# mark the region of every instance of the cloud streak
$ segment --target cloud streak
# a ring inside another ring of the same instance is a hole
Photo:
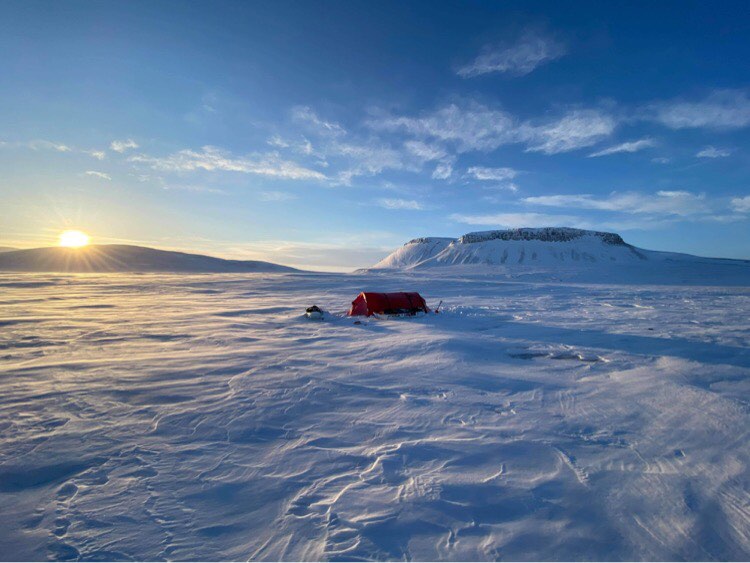
[[[490,108],[478,103],[471,102],[463,105],[453,103],[418,117],[402,116],[394,116],[368,120],[368,125],[374,129],[395,132],[401,131],[419,139],[426,139],[453,144],[459,152],[494,150],[501,145],[513,142],[516,137],[515,124],[513,117],[505,111]]]
[[[453,163],[450,161],[445,161],[437,164],[431,176],[434,179],[442,180],[446,180],[450,179],[453,173]]]
[[[67,153],[74,152],[74,149],[68,145],[61,143],[39,139],[23,142],[0,141],[0,147],[9,147],[30,149],[35,151],[42,150],[53,150],[59,152]]]
[[[296,106],[291,110],[292,119],[307,125],[318,133],[331,136],[337,136],[346,134],[346,130],[339,124],[335,122],[326,120],[322,118],[308,106]]]
[[[110,143],[110,148],[114,151],[119,153],[123,153],[131,149],[139,148],[139,146],[134,140],[130,139],[123,140],[115,140]]]
[[[478,226],[489,226],[497,228],[513,228],[532,227],[555,226],[571,226],[576,227],[586,226],[580,217],[565,215],[552,215],[536,213],[500,213],[496,214],[454,214],[450,216],[450,220],[460,223]]]
[[[527,151],[554,154],[570,151],[590,146],[612,134],[617,126],[617,120],[603,111],[592,109],[572,110],[555,119],[543,121],[520,121],[505,111],[488,107],[476,102],[453,103],[421,116],[389,116],[371,119],[366,123],[375,130],[394,132],[403,132],[419,140],[444,143],[453,146],[459,154],[476,151],[489,152],[504,145],[524,143]]]
[[[736,197],[731,200],[732,209],[737,212],[742,213],[750,213],[750,195],[742,197]]]
[[[74,154],[84,154],[99,160],[105,160],[106,154],[104,151],[92,149],[87,150],[74,147],[67,144],[41,139],[30,140],[32,141],[18,142],[0,141],[0,147],[19,148],[23,148],[36,151],[45,150],[50,150],[63,153]]]
[[[596,110],[575,110],[552,122],[537,126],[525,125],[522,129],[522,135],[529,144],[526,152],[541,152],[545,154],[557,154],[591,146],[612,134],[617,126],[616,120],[611,116]]]
[[[102,179],[109,181],[113,180],[112,179],[111,176],[105,173],[97,171],[89,170],[85,172],[85,175]]]
[[[147,164],[153,169],[168,172],[192,172],[200,170],[211,171],[223,171],[243,173],[292,180],[325,180],[326,176],[319,172],[305,167],[291,161],[282,159],[277,153],[270,153],[240,157],[233,156],[228,152],[219,148],[206,145],[198,151],[188,149],[182,150],[165,157],[154,157],[146,155],[135,155],[129,158],[130,162]]]
[[[458,76],[466,79],[492,73],[503,73],[518,76],[522,76],[530,73],[543,63],[562,57],[566,52],[565,46],[553,39],[533,32],[526,32],[517,43],[511,46],[488,46],[470,63],[459,68],[456,72]]]
[[[675,100],[653,104],[646,111],[650,118],[672,129],[698,128],[719,129],[737,129],[750,126],[750,99],[745,91],[727,89],[715,91],[702,100],[696,101]]]
[[[390,198],[381,198],[375,202],[381,207],[392,210],[423,210],[424,208],[420,203],[414,200],[410,200]]]
[[[654,147],[656,144],[654,140],[650,138],[645,138],[635,141],[625,142],[590,154],[589,157],[600,157],[620,153],[632,153],[637,152],[646,148]]]
[[[709,158],[713,159],[718,158],[729,157],[731,154],[731,150],[718,148],[712,146],[708,146],[696,153],[696,157],[701,158]]]
[[[659,191],[654,194],[646,194],[635,192],[613,193],[608,196],[598,197],[588,194],[535,196],[523,198],[523,203],[551,207],[584,209],[642,214],[656,214],[684,216],[710,212],[704,194],[696,194],[685,191]]]
[[[519,173],[518,171],[512,168],[504,167],[495,168],[474,166],[467,169],[467,175],[477,180],[484,181],[506,181],[514,179]]]

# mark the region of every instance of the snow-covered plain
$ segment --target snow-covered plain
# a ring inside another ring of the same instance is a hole
[[[544,283],[481,275],[393,273],[353,275],[275,274],[160,275],[0,275],[0,558],[5,559],[481,559],[746,560],[750,558],[750,287],[722,286]],[[323,322],[303,319],[304,307],[314,304],[342,312],[360,290],[417,290],[434,306],[444,299],[442,313],[419,318],[362,322],[334,316]]]

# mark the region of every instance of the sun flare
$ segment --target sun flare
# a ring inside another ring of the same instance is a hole
[[[59,237],[59,246],[65,247],[76,248],[85,246],[89,244],[90,238],[86,233],[78,230],[69,230],[61,233]]]

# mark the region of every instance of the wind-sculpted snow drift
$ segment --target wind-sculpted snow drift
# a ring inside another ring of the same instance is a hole
[[[442,277],[425,272],[347,275],[314,274],[100,275],[0,274],[0,559],[11,560],[634,560],[748,560],[750,556],[750,288],[681,286],[532,283],[489,275]],[[401,291],[418,290],[433,308],[442,299],[441,314],[408,319],[355,321],[332,315],[324,322],[305,319],[303,312],[311,303],[342,314],[358,290]]]
[[[750,261],[704,258],[684,254],[644,250],[628,244],[618,234],[570,228],[528,228],[468,233],[456,239],[432,237],[418,238],[410,241],[373,266],[370,271],[384,270],[429,271],[433,273],[489,273],[519,276],[572,281],[660,281],[667,283],[750,284]]]

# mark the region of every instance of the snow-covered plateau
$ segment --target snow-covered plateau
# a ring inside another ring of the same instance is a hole
[[[595,281],[604,282],[708,283],[750,285],[750,260],[735,260],[699,257],[685,254],[640,249],[626,243],[619,234],[560,227],[547,227],[489,231],[466,234],[456,239],[441,237],[427,237],[411,240],[375,265],[371,270],[443,270],[503,275],[518,279],[557,280],[590,282]]]
[[[623,245],[606,243],[607,251],[629,259],[586,284],[541,269],[497,274],[465,269],[416,268],[352,274],[0,274],[0,559],[114,560],[351,560],[366,559],[431,560],[750,560],[750,289],[746,265],[710,260],[689,268],[678,261],[638,282],[622,273],[647,263]],[[353,320],[340,314],[361,291],[419,291],[433,308],[442,300],[440,313],[414,318]],[[601,264],[604,241],[503,241],[524,246],[526,260],[553,261],[548,244],[579,244]],[[306,319],[303,310],[314,303],[332,312],[323,322]],[[438,255],[456,242],[431,239]]]

